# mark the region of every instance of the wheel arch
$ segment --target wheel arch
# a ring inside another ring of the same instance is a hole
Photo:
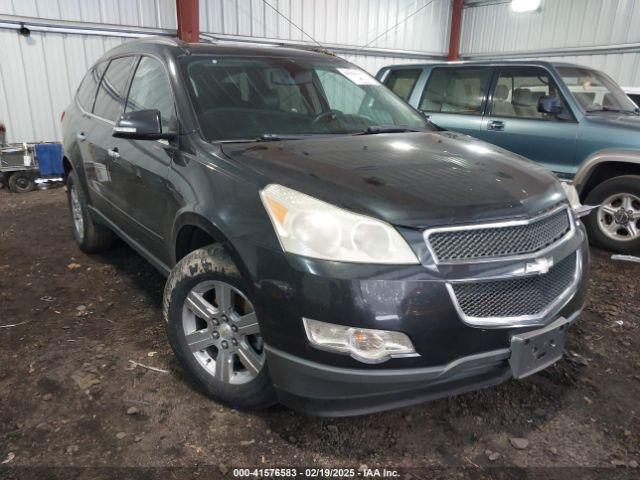
[[[581,200],[584,200],[592,189],[597,185],[611,178],[624,175],[640,175],[640,150],[602,150],[591,155],[583,162],[574,178],[574,183],[580,195]]]
[[[174,224],[172,242],[172,252],[174,264],[180,261],[185,255],[198,248],[200,248],[212,243],[218,243],[222,245],[226,252],[230,255],[232,260],[247,283],[247,287],[253,289],[253,284],[250,273],[240,255],[233,244],[221,230],[220,228],[207,218],[197,213],[189,212],[185,212],[179,216]]]

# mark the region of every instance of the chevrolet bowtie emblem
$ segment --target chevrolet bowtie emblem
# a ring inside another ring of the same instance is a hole
[[[534,261],[526,263],[524,271],[525,274],[531,274],[535,273],[540,274],[546,274],[553,266],[554,262],[552,257],[542,257],[544,258],[539,258]]]

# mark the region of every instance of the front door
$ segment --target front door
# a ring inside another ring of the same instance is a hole
[[[500,68],[492,87],[486,116],[483,118],[480,130],[475,136],[535,161],[556,172],[571,175],[575,172],[575,153],[578,131],[578,124],[574,118],[549,72],[544,68],[536,66],[509,66]],[[563,107],[562,113],[555,115],[537,112],[538,98],[547,95],[554,95],[562,99]]]
[[[476,136],[481,128],[482,114],[484,109],[494,67],[469,67],[447,66],[445,67],[436,67],[431,71],[419,103],[418,108],[427,114],[432,122],[445,129]]]
[[[167,182],[168,173],[176,146],[173,141],[159,140],[132,140],[112,138],[117,154],[120,174],[119,183],[119,194],[124,208],[135,228],[132,234],[133,239],[146,246],[152,254],[163,261],[168,262],[164,248],[164,238],[170,234],[171,224],[168,213],[168,209],[171,202],[171,189]],[[177,120],[173,94],[165,69],[160,61],[150,56],[142,56],[133,75],[125,108],[125,112],[153,109],[160,110],[163,132],[177,131]]]

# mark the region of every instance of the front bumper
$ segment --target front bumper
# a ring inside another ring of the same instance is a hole
[[[468,324],[462,319],[447,290],[447,283],[458,278],[480,278],[510,272],[516,265],[513,261],[435,267],[427,265],[393,266],[345,264],[293,256],[271,250],[256,250],[256,246],[236,244],[240,258],[260,258],[250,271],[255,289],[253,293],[267,353],[267,364],[280,401],[296,409],[320,415],[334,416],[360,414],[413,404],[498,384],[512,376],[509,364],[511,338],[515,335],[541,328],[561,317],[570,318],[583,307],[586,290],[586,273],[588,269],[588,249],[584,229],[580,225],[575,236],[551,253],[559,260],[578,251],[584,271],[571,298],[537,323],[492,327]],[[326,322],[365,328],[401,331],[410,337],[418,356],[392,359],[380,364],[365,364],[348,356],[319,350],[309,345],[302,321],[303,317]]]
[[[476,390],[502,383],[513,376],[509,361],[512,355],[510,348],[499,349],[462,357],[442,366],[404,369],[377,369],[369,370],[333,367],[310,361],[291,355],[267,345],[266,350],[270,374],[280,402],[294,409],[321,416],[344,416],[364,414],[411,405]],[[579,317],[579,311],[572,314],[567,320],[571,324]]]

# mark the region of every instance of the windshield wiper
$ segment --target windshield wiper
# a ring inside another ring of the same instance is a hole
[[[395,133],[416,132],[420,132],[424,131],[424,130],[401,125],[377,125],[373,126],[369,126],[364,130],[360,132],[355,133],[352,135],[368,135],[386,133]]]
[[[216,142],[223,143],[243,143],[266,142],[275,141],[294,140],[298,140],[308,138],[316,134],[314,134],[286,135],[288,134],[262,134],[257,137],[237,139],[231,139],[219,140]]]

